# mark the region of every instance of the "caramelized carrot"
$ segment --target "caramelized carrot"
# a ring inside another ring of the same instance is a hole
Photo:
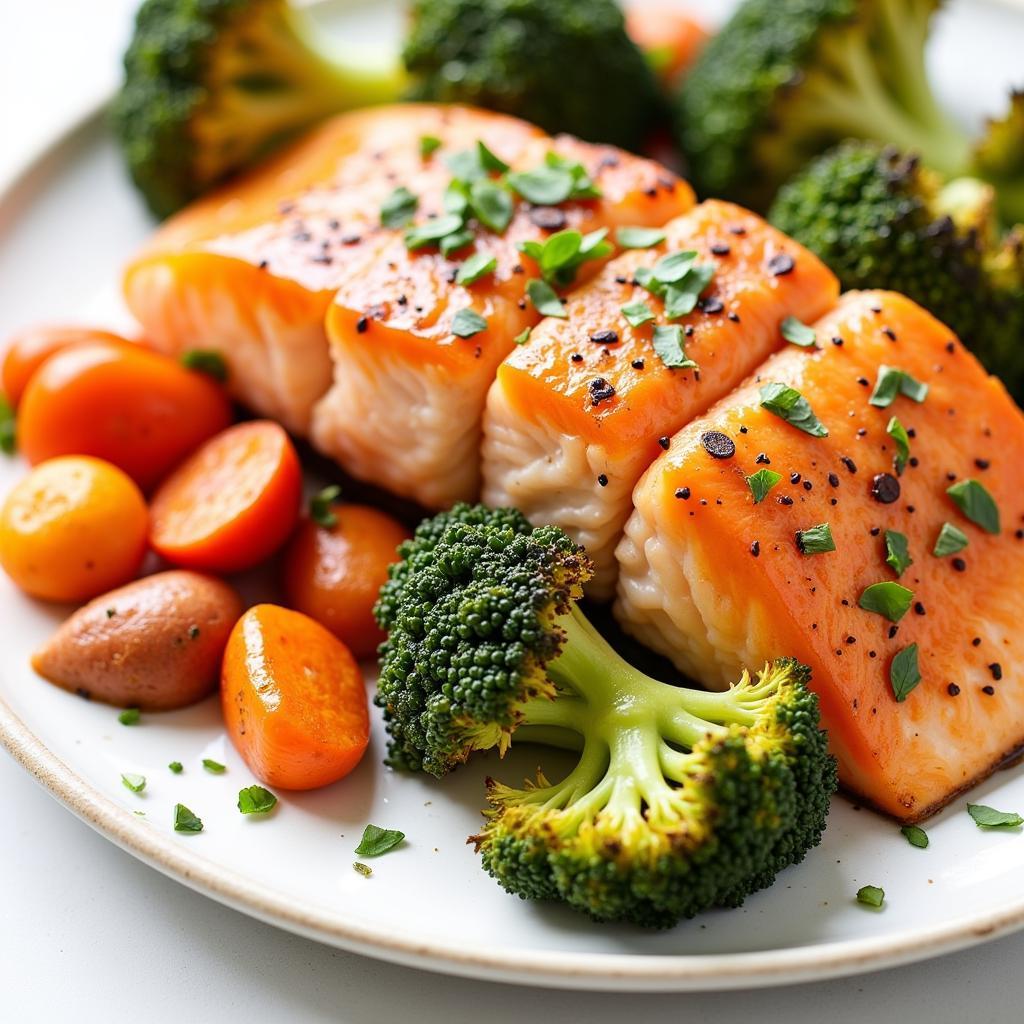
[[[297,520],[301,495],[301,470],[298,457],[285,430],[271,421],[251,421],[231,427],[206,442],[161,485],[152,499],[150,543],[154,550],[170,562],[184,567],[217,572],[232,572],[250,568],[267,558],[285,542]]]
[[[222,705],[227,731],[249,768],[263,782],[279,788],[302,790],[324,786],[347,775],[359,762],[369,742],[369,720],[365,687],[358,665],[347,647],[317,622],[300,613],[266,603],[249,609],[237,622],[229,638],[222,669]]]

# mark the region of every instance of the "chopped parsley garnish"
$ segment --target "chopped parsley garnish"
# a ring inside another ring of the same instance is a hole
[[[470,204],[472,211],[483,225],[500,234],[504,233],[512,219],[514,212],[513,198],[507,190],[489,179],[481,179],[473,183],[470,194]]]
[[[471,244],[474,239],[473,233],[468,229],[461,229],[443,237],[438,244],[440,251],[446,258]]]
[[[982,828],[1016,828],[1024,825],[1024,819],[1019,813],[1000,811],[985,805],[967,803],[968,812],[977,825]]]
[[[406,227],[412,220],[419,206],[419,198],[404,186],[398,186],[386,197],[381,206],[380,215],[380,222],[383,227],[394,229]]]
[[[388,852],[398,846],[405,838],[405,834],[401,831],[381,828],[371,823],[366,825],[361,839],[354,852],[359,856],[376,857]]]
[[[822,523],[810,528],[796,532],[795,537],[796,546],[801,553],[806,556],[836,551],[836,547],[829,523]]]
[[[946,492],[966,518],[990,534],[999,535],[1001,528],[999,510],[989,491],[978,480],[967,479],[951,485]]]
[[[9,456],[16,453],[16,419],[13,407],[5,396],[0,395],[0,450]]]
[[[222,383],[228,379],[228,367],[222,355],[215,350],[197,349],[190,349],[181,354],[180,363],[186,368],[193,371],[203,373]]]
[[[620,310],[626,320],[631,326],[635,328],[655,319],[655,314],[644,301],[639,300],[621,307]]]
[[[895,654],[890,664],[889,674],[891,687],[897,702],[903,702],[912,691],[921,681],[922,677],[919,670],[918,657],[918,646],[915,642]]]
[[[480,164],[484,171],[493,173],[502,174],[508,172],[510,168],[508,164],[495,154],[489,148],[482,140],[478,140],[477,145],[477,153]]]
[[[885,896],[884,890],[877,886],[871,885],[867,885],[860,888],[856,895],[857,902],[875,908],[881,908],[883,904]]]
[[[696,251],[689,250],[671,252],[660,258],[651,269],[650,273],[654,280],[662,284],[668,284],[680,282],[689,272],[694,265],[698,255]]]
[[[766,469],[761,469],[745,479],[753,497],[754,504],[759,504],[782,478],[780,473]]]
[[[277,798],[273,793],[258,785],[252,785],[239,791],[237,805],[240,812],[245,815],[254,814],[264,814],[269,812],[276,806]]]
[[[522,346],[528,342],[532,331],[532,327],[527,327],[513,339],[515,345]]]
[[[683,331],[678,325],[656,325],[653,330],[653,349],[667,368],[685,368],[698,369],[697,363],[687,357],[685,350]]]
[[[568,318],[563,302],[547,282],[539,279],[531,279],[527,284],[527,294],[532,304],[541,315],[559,318]]]
[[[127,708],[118,714],[118,720],[122,725],[129,726],[137,724],[140,719],[140,710],[137,708]]]
[[[354,862],[352,866],[356,872],[366,878],[371,877],[373,873],[372,869],[367,865],[360,862]]]
[[[435,136],[425,135],[420,137],[419,144],[420,154],[423,159],[430,157],[442,144],[442,140]]]
[[[203,831],[203,824],[202,820],[183,804],[177,803],[174,809],[174,830],[178,832],[197,833]]]
[[[886,408],[901,394],[919,403],[924,401],[928,392],[928,385],[918,381],[910,374],[897,368],[881,365],[874,389],[869,399],[871,405],[881,408]]]
[[[446,237],[463,229],[463,219],[459,214],[448,213],[437,217],[429,219],[420,224],[407,229],[404,236],[406,246],[411,250],[415,250],[426,247],[439,242]]]
[[[173,761],[168,764],[168,768],[172,773],[177,774],[181,774],[183,771],[183,764],[179,761]]]
[[[462,263],[456,275],[456,283],[462,285],[470,285],[491,274],[497,269],[497,258],[481,252],[476,252]]]
[[[915,825],[908,825],[901,828],[901,832],[911,846],[922,849],[929,847],[929,838],[925,830]]]
[[[205,769],[212,774],[222,774],[226,772],[226,765],[208,758],[202,759],[202,764]]]
[[[908,432],[896,416],[892,416],[886,428],[888,435],[893,438],[897,451],[894,457],[894,464],[897,475],[902,474],[910,457],[910,440]]]
[[[337,525],[338,519],[332,507],[339,499],[342,492],[340,485],[330,485],[325,487],[311,497],[309,504],[309,514],[312,521],[323,528],[330,529]]]
[[[128,789],[134,793],[140,793],[146,788],[146,777],[140,774],[122,773],[121,778],[123,785]]]
[[[797,390],[779,382],[763,385],[760,389],[761,406],[798,429],[815,437],[828,437],[828,430],[819,420],[806,400]]]
[[[902,532],[886,529],[884,537],[886,552],[886,562],[899,577],[913,563],[913,558],[909,555],[908,540]]]
[[[544,165],[527,171],[510,172],[506,176],[507,184],[524,199],[533,204],[543,206],[556,205],[571,199],[591,199],[601,197],[601,192],[594,184],[584,166],[578,162],[564,158],[553,152],[548,152]]]
[[[665,313],[669,319],[675,319],[688,315],[697,305],[701,294],[710,283],[714,275],[714,266],[705,264],[695,266],[677,283],[667,286],[664,293]]]
[[[913,592],[900,584],[890,581],[871,584],[863,590],[859,600],[859,605],[862,609],[880,614],[893,623],[899,622],[908,611],[913,601]]]
[[[957,527],[949,522],[944,522],[938,535],[932,553],[936,557],[942,558],[965,549],[969,543],[967,535]]]
[[[793,316],[787,316],[781,323],[781,332],[784,339],[796,346],[806,348],[813,347],[816,342],[816,335],[813,329]]]
[[[469,307],[457,311],[452,322],[451,330],[454,335],[463,338],[470,338],[487,329],[488,325],[486,319]]]
[[[616,239],[619,246],[623,249],[647,249],[658,245],[665,241],[666,236],[663,229],[634,226],[623,226],[616,231]]]
[[[585,235],[576,230],[568,229],[552,234],[544,243],[531,240],[517,244],[517,248],[537,263],[544,280],[550,284],[565,288],[575,280],[579,267],[588,261],[602,259],[612,252],[612,245],[605,240],[607,229],[600,229]]]

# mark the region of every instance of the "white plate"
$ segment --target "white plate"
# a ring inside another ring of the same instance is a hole
[[[892,823],[837,798],[824,845],[740,910],[711,913],[664,933],[595,925],[562,907],[527,904],[504,894],[481,870],[463,838],[477,828],[485,773],[516,781],[533,770],[538,755],[526,747],[502,761],[486,757],[444,782],[398,776],[380,767],[384,733],[378,721],[369,755],[351,777],[321,792],[284,796],[272,820],[243,819],[234,807],[238,789],[254,781],[222,732],[215,700],[178,713],[144,716],[139,727],[122,727],[111,708],[82,701],[36,679],[27,666],[28,655],[62,617],[62,611],[31,602],[0,578],[0,740],[58,799],[118,845],[200,892],[281,927],[360,952],[413,965],[489,979],[606,989],[706,989],[782,983],[875,969],[962,947],[1024,925],[1024,835],[980,832],[964,812],[963,799],[928,824],[932,845],[923,851],[909,847]],[[0,333],[39,320],[95,318],[116,326],[125,321],[117,299],[118,268],[150,230],[100,119],[93,117],[58,140],[0,199]],[[964,1],[942,14],[931,55],[941,97],[968,120],[999,109],[1024,49],[1024,15],[1006,6]],[[353,849],[366,821],[406,831],[406,846],[374,863],[369,881],[352,870]],[[1003,772],[972,793],[972,799],[1012,810],[1024,808],[1024,772]],[[343,17],[367,38],[399,30],[396,5],[377,3],[349,7]],[[171,829],[171,808],[179,800],[199,813],[207,827],[201,835],[180,836]],[[868,882],[886,888],[886,909],[875,913],[854,903],[855,890]],[[134,796],[120,785],[121,772],[140,772],[150,780],[144,796]],[[0,495],[25,471],[18,460],[0,462]],[[204,755],[228,763],[228,774],[214,778],[199,767]],[[185,774],[174,777],[165,766],[173,759],[186,764]]]

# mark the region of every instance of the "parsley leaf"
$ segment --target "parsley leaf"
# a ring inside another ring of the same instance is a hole
[[[900,584],[890,581],[871,584],[863,590],[859,600],[859,605],[862,609],[880,614],[892,622],[899,622],[909,609],[913,600],[913,592]]]
[[[448,257],[469,245],[474,239],[473,233],[468,229],[461,229],[443,237],[439,242],[438,246],[441,253],[446,257]]]
[[[395,229],[406,227],[411,221],[419,206],[419,198],[404,186],[398,186],[386,197],[381,206],[380,215],[380,222],[383,227]]]
[[[501,174],[506,173],[510,168],[508,164],[495,154],[488,147],[482,140],[477,140],[477,153],[480,165],[485,171]]]
[[[543,243],[531,240],[519,243],[518,248],[537,263],[544,280],[550,284],[565,287],[574,281],[579,267],[585,262],[603,258],[611,253],[612,245],[604,240],[608,229],[601,229],[584,235],[572,228],[554,233]]]
[[[530,337],[532,331],[532,327],[527,327],[513,339],[514,345],[521,346],[527,343]]]
[[[685,350],[683,331],[678,325],[656,325],[653,330],[653,348],[666,367],[699,369],[698,364],[687,357]]]
[[[222,774],[226,772],[226,766],[223,764],[208,758],[202,759],[202,764],[205,769],[212,774]]]
[[[894,457],[894,465],[897,475],[901,475],[910,457],[910,441],[908,433],[897,417],[893,416],[886,427],[887,432],[893,439],[897,449],[897,453]]]
[[[4,395],[0,394],[0,451],[12,456],[16,450],[16,419],[13,407],[9,401]]]
[[[121,778],[123,785],[128,789],[134,793],[140,793],[146,788],[146,777],[140,774],[122,773]]]
[[[648,305],[641,300],[639,300],[621,307],[620,311],[629,324],[635,328],[655,319],[655,315]]]
[[[388,852],[398,846],[405,839],[405,835],[402,831],[381,828],[371,823],[366,825],[361,840],[354,852],[359,856],[376,857]]]
[[[497,258],[481,252],[476,252],[462,263],[456,275],[456,283],[462,285],[470,285],[491,274],[497,269]]]
[[[312,521],[316,524],[326,529],[330,529],[337,525],[339,519],[331,507],[337,502],[341,494],[341,487],[337,485],[328,485],[311,497],[309,504],[309,514]]]
[[[797,531],[795,535],[796,546],[801,553],[806,556],[835,551],[836,547],[829,523],[823,523],[805,530]]]
[[[174,809],[174,830],[178,832],[197,833],[203,831],[203,824],[202,820],[183,804],[177,803]]]
[[[887,408],[901,394],[919,403],[924,401],[928,392],[928,385],[920,382],[907,372],[883,364],[879,369],[878,375],[874,389],[869,399],[870,404],[879,408]]]
[[[798,391],[782,383],[774,382],[760,387],[761,406],[765,408],[796,428],[815,437],[828,437],[828,430],[818,419],[808,403]]]
[[[985,805],[967,803],[968,812],[977,825],[982,828],[1015,828],[1024,825],[1024,819],[1019,813],[1000,811]]]
[[[665,291],[665,314],[671,320],[690,314],[697,305],[700,295],[710,283],[714,275],[714,267],[708,264],[694,265],[679,282],[667,285]]]
[[[554,290],[544,281],[537,279],[531,279],[527,284],[527,293],[531,302],[541,315],[566,319],[567,315],[564,305]]]
[[[129,726],[137,724],[140,720],[141,714],[139,708],[127,708],[118,715],[118,720],[122,725]]]
[[[886,551],[886,563],[893,569],[897,576],[901,576],[908,567],[913,564],[913,559],[909,553],[907,537],[903,533],[892,530],[886,530],[884,536]]]
[[[1001,530],[999,510],[989,491],[978,480],[967,479],[951,485],[946,492],[967,519],[974,523],[990,534],[998,535]]]
[[[452,321],[451,332],[455,335],[462,338],[469,338],[487,329],[488,325],[487,320],[471,308],[467,307],[457,311]]]
[[[859,889],[855,897],[859,903],[875,908],[879,908],[883,905],[885,894],[882,888],[872,885],[866,885]]]
[[[269,813],[276,805],[278,801],[276,796],[266,789],[258,785],[253,785],[239,790],[237,805],[240,812],[245,815]]]
[[[760,503],[781,479],[781,474],[767,469],[762,469],[745,478],[753,497],[754,504]]]
[[[780,327],[782,335],[787,341],[799,347],[806,348],[815,346],[816,338],[814,330],[793,316],[787,316],[782,322]]]
[[[687,274],[693,266],[698,255],[695,250],[671,252],[660,258],[651,269],[651,274],[655,280],[663,284],[669,284],[681,281]]]
[[[918,646],[915,642],[895,654],[890,664],[889,674],[891,687],[897,702],[903,702],[912,691],[921,681],[922,677],[919,670],[918,659]]]
[[[473,183],[470,195],[470,203],[473,213],[483,225],[500,234],[506,230],[513,216],[514,210],[513,200],[509,192],[489,179],[482,179]]]
[[[619,246],[623,249],[646,249],[656,246],[665,241],[666,235],[663,229],[635,226],[623,226],[616,231],[616,239]]]
[[[173,761],[168,764],[168,768],[172,773],[177,774],[181,774],[183,771],[183,764],[179,761]]]
[[[215,350],[195,349],[190,349],[181,354],[180,361],[183,366],[192,371],[204,373],[222,383],[228,379],[228,367],[222,355]]]
[[[569,199],[573,191],[573,176],[567,169],[544,166],[531,170],[510,172],[506,178],[507,184],[524,199],[533,204],[543,206],[557,205]]]
[[[463,218],[457,214],[449,213],[424,221],[423,223],[407,229],[404,236],[406,246],[411,250],[416,250],[437,243],[444,238],[463,229]]]
[[[901,828],[901,833],[907,840],[910,845],[922,849],[929,847],[929,838],[925,830],[915,825],[908,825]]]
[[[420,137],[419,146],[421,158],[425,159],[431,156],[442,144],[442,140],[435,136],[425,135]]]
[[[944,522],[935,543],[932,553],[935,557],[944,557],[959,552],[968,546],[968,538],[964,532],[949,522]]]

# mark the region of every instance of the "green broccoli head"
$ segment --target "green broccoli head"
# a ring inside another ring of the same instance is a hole
[[[613,0],[589,0],[585,4],[558,0],[414,0],[411,27],[404,49],[405,65],[414,78],[413,99],[474,104],[524,118],[552,132],[565,131],[589,140],[638,148],[661,110],[658,83],[645,57],[627,35],[622,12]]]
[[[985,134],[975,150],[975,173],[996,186],[1000,214],[1005,224],[1024,224],[1024,91],[1016,91],[1011,95],[1009,110],[1003,118],[990,120]]]
[[[112,120],[131,176],[154,213],[165,216],[307,127],[335,112],[399,97],[405,83],[403,71],[391,57],[378,67],[371,53],[343,55],[337,47],[327,47],[307,17],[284,0],[145,0],[137,14],[134,34],[124,58],[125,81],[112,106]]]
[[[580,751],[576,766],[562,781],[552,784],[542,775],[520,790],[490,780],[485,828],[473,838],[485,868],[507,890],[528,899],[559,899],[598,920],[627,920],[647,926],[666,926],[710,907],[736,905],[819,842],[837,779],[805,668],[784,658],[721,694],[678,688],[644,675],[621,659],[580,611],[577,602],[591,568],[582,551],[557,527],[532,528],[517,511],[460,506],[425,523],[405,547],[377,606],[378,620],[390,633],[383,647],[377,703],[386,709],[393,764],[443,773],[478,748],[507,746],[513,737]]]
[[[963,173],[970,161],[970,143],[958,127],[938,108],[928,84],[923,60],[931,17],[941,0],[745,0],[723,30],[706,46],[679,93],[677,131],[696,185],[705,192],[732,197],[763,210],[777,187],[817,153],[847,137],[896,144],[921,154],[928,165],[949,175]]]
[[[844,288],[883,288],[899,291],[918,302],[951,327],[992,372],[999,374],[1018,400],[1024,398],[1024,242],[1020,228],[1001,238],[995,220],[993,188],[975,179],[957,179],[943,186],[939,175],[896,149],[865,142],[845,142],[819,158],[781,189],[769,215],[775,225],[818,254],[837,273]]]

